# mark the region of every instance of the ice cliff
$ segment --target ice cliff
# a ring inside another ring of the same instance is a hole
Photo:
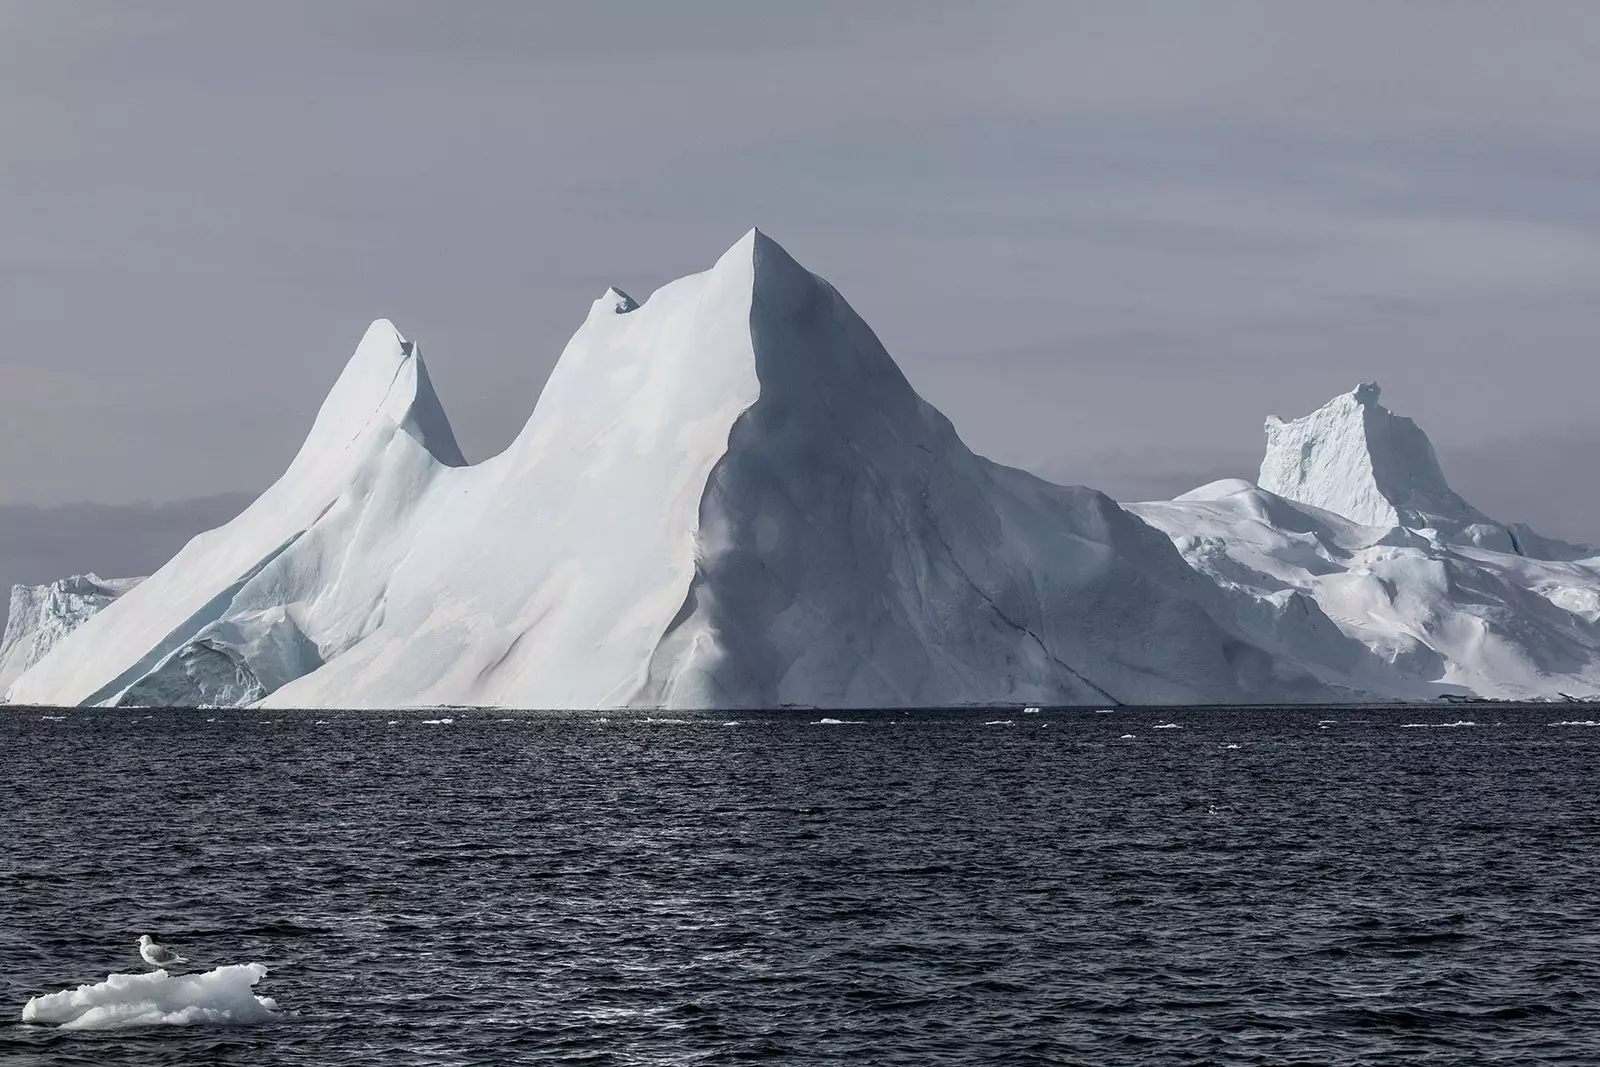
[[[138,583],[141,579],[103,579],[93,574],[70,576],[41,586],[14,585],[12,589],[4,635],[0,639],[0,693],[4,691],[21,674],[36,663],[69,633]]]
[[[1500,525],[1469,504],[1449,487],[1429,438],[1413,420],[1393,414],[1379,402],[1380,387],[1367,381],[1304,417],[1287,422],[1273,415],[1265,421],[1267,445],[1258,480],[1260,488],[1291,501],[1306,504],[1366,526],[1430,531],[1448,541],[1549,558],[1573,558],[1591,550],[1540,536],[1521,524]]]
[[[10,686],[13,702],[317,706],[722,707],[1271,702],[1475,693],[1533,696],[1600,692],[1600,572],[1591,552],[1493,522],[1450,491],[1423,431],[1377,405],[1377,387],[1363,386],[1302,420],[1271,422],[1260,484],[1221,482],[1172,501],[1122,506],[1092,489],[1056,486],[972,454],[946,419],[921,398],[844,297],[754,230],[704,272],[667,284],[642,303],[607,289],[566,347],[523,430],[502,454],[464,466],[417,349],[381,320],[367,332],[285,475],[233,522],[196,538],[165,567],[67,634]]]

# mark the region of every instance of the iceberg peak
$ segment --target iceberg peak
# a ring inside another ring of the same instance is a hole
[[[423,362],[420,346],[404,337],[389,320],[382,318],[372,321],[320,409],[294,464],[315,463],[331,451],[347,449],[362,436],[375,419],[387,419],[422,444],[436,459],[448,466],[464,466],[465,462]]]
[[[1490,521],[1449,488],[1429,438],[1413,420],[1393,414],[1379,402],[1380,386],[1370,380],[1335,398],[1309,415],[1287,421],[1271,415],[1266,421],[1267,448],[1260,471],[1259,486],[1282,497],[1329,511],[1364,525],[1426,527],[1441,518],[1451,523],[1482,523]]]

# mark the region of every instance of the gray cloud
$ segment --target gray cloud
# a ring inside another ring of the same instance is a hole
[[[992,4],[500,3],[44,4],[0,1],[0,502],[172,500],[266,484],[281,470],[367,320],[385,314],[421,342],[465,449],[481,458],[511,438],[586,304],[610,282],[637,293],[707,264],[748,225],[759,224],[844,291],[927,395],[981,452],[1069,481],[1102,482],[1123,496],[1238,463],[1252,473],[1265,414],[1298,415],[1367,377],[1433,434],[1455,481],[1491,514],[1547,519],[1556,533],[1600,539],[1595,475],[1560,449],[1593,450],[1594,343],[1600,332],[1600,71],[1591,60],[1600,12],[1593,4],[1006,3]],[[1496,463],[1521,449],[1547,460],[1524,470]]]

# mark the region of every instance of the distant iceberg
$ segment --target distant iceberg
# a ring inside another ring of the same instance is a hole
[[[1131,511],[1165,532],[1199,575],[1242,596],[1249,613],[1238,618],[1241,628],[1328,681],[1393,699],[1422,700],[1451,694],[1526,700],[1600,694],[1600,556],[1594,548],[1540,536],[1521,524],[1503,524],[1482,513],[1450,489],[1428,438],[1417,424],[1382,407],[1376,383],[1365,383],[1298,420],[1269,419],[1259,486],[1238,479],[1212,483],[1170,501],[1129,504]]]
[[[0,693],[4,692],[14,680],[45,656],[53,647],[84,622],[139,583],[140,579],[103,579],[92,573],[64,578],[39,586],[16,585],[12,587],[6,625],[0,641]]]

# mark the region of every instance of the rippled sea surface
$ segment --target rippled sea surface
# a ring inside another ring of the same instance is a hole
[[[1546,707],[887,713],[702,716],[669,720],[578,714],[0,710],[0,1061],[6,1064],[817,1063],[884,1064],[1600,1064],[1600,726],[1600,708]],[[27,998],[141,968],[131,942],[147,931],[204,967],[259,960],[271,969],[257,991],[278,1000],[281,1021],[248,1027],[169,1027],[75,1033],[18,1022]]]

